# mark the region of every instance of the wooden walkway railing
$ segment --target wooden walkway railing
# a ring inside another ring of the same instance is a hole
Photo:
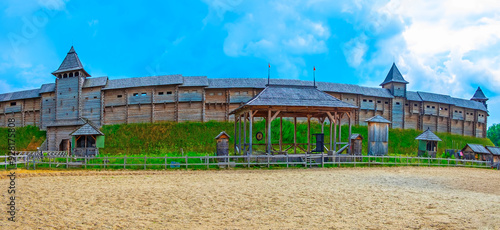
[[[71,168],[75,167],[101,169],[165,169],[169,168],[198,169],[204,169],[224,167],[336,167],[407,166],[433,166],[450,167],[499,168],[499,164],[489,161],[467,160],[444,158],[414,157],[396,156],[363,156],[341,155],[313,154],[264,155],[234,156],[188,156],[170,157],[166,156],[162,157],[130,157],[126,156],[114,157],[110,156],[88,157],[83,157],[65,156],[58,154],[50,154],[42,156],[41,155],[22,155],[14,156],[16,160],[12,166],[9,161],[9,156],[0,156],[0,164],[6,167],[25,167],[26,169],[47,168]]]

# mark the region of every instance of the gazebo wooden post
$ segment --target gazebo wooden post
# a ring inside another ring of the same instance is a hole
[[[333,149],[333,142],[335,138],[334,136],[333,125],[336,122],[334,116],[329,112],[327,112],[327,115],[330,122],[330,149],[328,150],[332,151]]]
[[[349,119],[348,121],[349,129],[348,142],[349,146],[348,149],[348,153],[351,153],[351,134],[352,130],[351,121],[351,112],[348,112],[347,114]]]
[[[340,115],[339,113],[339,131],[338,138],[339,136],[338,141],[340,143],[342,143],[342,118],[344,114],[345,113],[341,113]]]
[[[237,127],[238,117],[235,113],[234,120],[235,118],[234,125],[234,153],[236,156],[237,152]]]
[[[252,133],[253,127],[253,114],[251,109],[249,112],[250,119],[249,120],[249,150],[247,154],[247,155],[251,155],[253,150],[252,148],[254,147],[252,146],[253,140],[253,131]]]
[[[296,150],[297,148],[297,117],[294,117],[294,154],[298,153],[297,152]]]
[[[281,155],[282,149],[282,131],[283,125],[282,120],[283,122],[283,117],[280,117],[280,131],[279,136],[280,134],[279,139],[279,149]]]
[[[337,122],[338,116],[337,112],[335,112],[334,117],[334,150],[336,153],[337,149]]]
[[[238,122],[239,129],[238,134],[239,138],[238,139],[238,145],[240,155],[242,153],[241,144],[242,137],[241,126],[241,122],[242,116],[243,115],[239,114],[239,124]]]
[[[247,141],[247,126],[248,112],[245,112],[244,115],[244,120],[243,137],[243,154],[246,153]]]
[[[307,152],[310,152],[310,121],[311,115],[307,115]]]
[[[270,154],[272,153],[271,135],[271,125],[272,119],[271,117],[272,113],[270,108],[268,111],[267,128],[267,138],[268,142],[267,144],[268,148],[267,153]]]

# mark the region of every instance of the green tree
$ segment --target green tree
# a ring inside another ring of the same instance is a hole
[[[495,145],[496,146],[500,146],[500,124],[493,124],[492,126],[488,128],[487,135],[487,136]]]

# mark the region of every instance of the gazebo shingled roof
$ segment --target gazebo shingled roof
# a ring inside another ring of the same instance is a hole
[[[357,108],[357,106],[344,102],[320,90],[313,86],[281,85],[268,85],[264,90],[244,104],[230,113],[231,114],[236,114],[240,111],[250,108],[275,107],[281,107],[282,112],[291,113],[307,113],[311,114],[315,112],[322,112],[338,110],[347,111]]]
[[[443,141],[431,131],[429,130],[431,129],[428,129],[415,138],[416,140],[433,141]]]

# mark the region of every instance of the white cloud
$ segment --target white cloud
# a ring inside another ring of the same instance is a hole
[[[239,18],[224,25],[229,35],[225,38],[223,49],[226,55],[233,57],[244,56],[251,56],[258,57],[270,62],[277,68],[279,76],[290,78],[298,78],[302,72],[301,67],[306,64],[302,56],[313,54],[319,54],[328,52],[328,47],[326,42],[331,35],[328,25],[323,21],[310,19],[304,16],[304,11],[307,7],[303,1],[285,1],[280,0],[263,3],[253,3],[244,2],[240,5],[227,3],[223,4],[219,1],[214,1],[209,4],[211,12],[216,11],[222,14],[218,17],[223,19],[223,14],[230,10],[241,16]]]

